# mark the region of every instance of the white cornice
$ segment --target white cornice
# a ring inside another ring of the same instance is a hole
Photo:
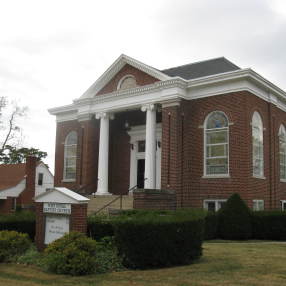
[[[95,83],[92,84],[88,89],[80,98],[81,99],[90,98],[94,97],[97,93],[99,91],[122,69],[124,65],[128,64],[143,72],[144,72],[157,79],[162,81],[166,80],[170,78],[169,76],[154,68],[136,60],[130,57],[123,54],[102,74],[102,76],[98,78]]]

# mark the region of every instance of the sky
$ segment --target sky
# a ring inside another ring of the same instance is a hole
[[[15,102],[20,106],[28,106],[28,114],[18,122],[22,129],[22,146],[33,147],[49,153],[45,161],[53,173],[54,167],[55,133],[56,125],[55,118],[46,111],[50,108],[72,103],[73,99],[79,98],[91,84],[123,53],[158,69],[163,69],[217,57],[224,56],[242,68],[251,68],[286,91],[286,0],[146,0],[142,1],[134,0],[75,1],[69,0],[30,1],[0,0],[0,95],[8,98],[9,102]]]

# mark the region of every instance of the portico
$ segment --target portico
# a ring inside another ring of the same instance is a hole
[[[149,189],[153,189],[160,188],[161,184],[161,143],[162,133],[161,124],[156,124],[156,115],[158,107],[154,104],[144,104],[137,112],[145,112],[146,121],[146,125],[128,126],[129,130],[125,130],[130,137],[129,145],[130,149],[130,168],[129,177],[130,182],[129,189],[133,189],[133,187],[143,187]],[[109,129],[110,121],[116,117],[116,113],[112,112],[96,113],[96,119],[100,120],[99,152],[98,157],[98,183],[96,195],[110,195],[108,184],[109,176],[109,148],[110,144],[109,139]]]

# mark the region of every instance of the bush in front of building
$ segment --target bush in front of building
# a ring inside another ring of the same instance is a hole
[[[286,240],[286,212],[280,211],[257,211],[252,213],[252,225],[253,237],[254,239],[271,240]]]
[[[15,231],[11,231],[3,230],[5,231],[0,231],[0,262],[8,262],[15,258],[15,257],[20,255],[24,253],[31,245],[31,242],[27,234],[20,233]]]
[[[173,211],[140,211],[129,213],[124,213],[115,219],[113,223],[115,234],[115,240],[119,253],[122,257],[124,266],[131,268],[141,268],[139,269],[189,264],[195,259],[199,258],[202,254],[202,244],[204,232],[204,222],[205,212],[201,210],[182,210]]]
[[[82,275],[90,274],[95,271],[96,261],[96,244],[95,240],[87,237],[83,234],[78,232],[71,232],[56,240],[47,246],[44,252],[44,263],[49,271],[59,274]]]
[[[218,234],[219,238],[225,239],[236,240],[241,240],[248,239],[252,237],[252,227],[251,212],[247,205],[241,198],[238,194],[232,194],[226,203],[218,212]]]
[[[30,239],[34,240],[35,234],[35,216],[34,212],[28,211],[21,211],[17,212],[13,213],[15,214],[0,215],[0,231],[3,230],[13,230],[22,233],[26,233],[29,235]]]
[[[111,236],[115,235],[114,234],[112,223],[112,219],[111,219],[106,215],[92,215],[87,218],[87,235],[92,238],[96,240],[99,240],[105,237]]]

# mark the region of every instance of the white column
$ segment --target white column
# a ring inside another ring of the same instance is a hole
[[[141,109],[144,113],[146,110],[146,133],[145,154],[145,177],[144,188],[151,189],[155,189],[156,187],[156,109],[154,104],[147,104],[149,105],[144,105]]]
[[[104,113],[100,113],[96,114],[96,119],[100,119],[100,131],[99,146],[98,167],[98,183],[96,195],[111,195],[108,191],[108,173],[109,151],[109,119],[113,119],[113,115],[112,114]]]

